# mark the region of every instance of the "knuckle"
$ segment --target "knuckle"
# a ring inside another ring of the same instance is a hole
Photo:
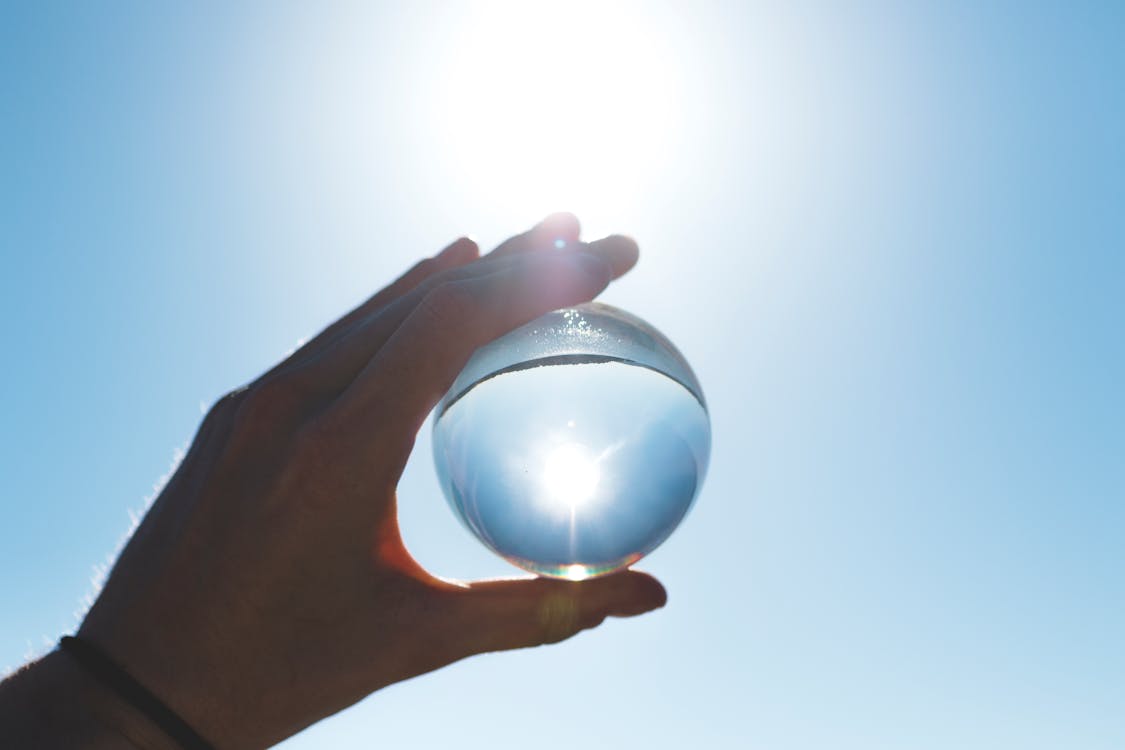
[[[463,282],[451,282],[437,285],[426,294],[419,307],[420,313],[426,322],[439,326],[463,326],[474,320],[480,311],[479,302]]]
[[[243,386],[227,392],[215,402],[208,411],[204,419],[204,424],[209,424],[226,421],[238,411],[242,401],[249,389],[248,386]]]
[[[239,400],[235,416],[236,428],[256,433],[265,428],[273,428],[292,417],[305,395],[296,377],[275,376],[255,384],[244,391]]]
[[[415,280],[420,280],[428,277],[440,270],[441,270],[441,263],[435,258],[426,258],[417,262],[410,270],[407,276]]]
[[[236,421],[237,415],[248,388],[244,386],[235,389],[223,395],[208,409],[201,422],[197,434],[197,440],[204,439],[213,439],[218,435],[227,435]]]

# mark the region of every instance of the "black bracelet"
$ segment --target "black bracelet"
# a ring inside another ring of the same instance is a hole
[[[101,682],[112,689],[123,699],[148,717],[186,750],[213,750],[212,746],[197,733],[192,727],[96,646],[75,636],[63,636],[59,642],[60,649],[68,653],[86,670]]]

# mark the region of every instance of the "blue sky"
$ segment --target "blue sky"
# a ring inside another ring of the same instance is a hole
[[[557,647],[479,658],[387,690],[286,743],[286,748],[412,746],[563,748],[635,743],[654,748],[1119,748],[1125,745],[1125,218],[1125,10],[1111,3],[644,4],[604,11],[578,4],[529,11],[440,4],[38,4],[0,9],[0,337],[0,665],[14,666],[73,627],[92,579],[216,396],[252,377],[410,262],[468,231],[488,246],[557,209],[577,209],[592,232],[628,231],[643,247],[638,269],[602,296],[661,328],[692,361],[713,412],[713,454],[707,483],[683,527],[643,564],[669,587],[669,606],[647,618],[611,623]],[[510,571],[461,529],[439,493],[425,432],[400,486],[403,532],[416,556],[439,574],[469,578]],[[600,72],[618,87],[595,97]]]

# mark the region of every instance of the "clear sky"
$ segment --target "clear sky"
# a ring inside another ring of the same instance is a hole
[[[709,478],[684,526],[642,565],[666,582],[669,606],[639,620],[615,621],[554,648],[476,658],[387,690],[286,743],[285,748],[438,747],[856,748],[1121,750],[1125,743],[1125,10],[1120,3],[695,3],[504,8],[435,4],[35,3],[0,9],[0,666],[14,666],[73,628],[94,576],[216,397],[251,378],[402,268],[466,231],[488,246],[558,208],[578,211],[591,232],[630,232],[643,247],[639,267],[602,296],[659,326],[692,361],[712,409],[714,447]],[[425,432],[400,487],[403,533],[419,560],[446,577],[505,575],[511,570],[460,528],[439,493]]]

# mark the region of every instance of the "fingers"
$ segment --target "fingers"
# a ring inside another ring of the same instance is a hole
[[[629,270],[638,260],[637,242],[623,235],[614,235],[586,244],[575,241],[558,249],[549,238],[570,240],[578,235],[578,222],[571,214],[558,214],[546,219],[534,228],[509,240],[484,259],[480,259],[476,243],[466,237],[456,241],[434,258],[422,262],[390,286],[338,321],[263,379],[280,374],[299,385],[311,403],[322,404],[344,392],[410,315],[440,286],[487,276],[498,277],[516,272],[532,257],[557,258],[586,255],[600,259],[608,269],[610,278],[617,278]],[[594,293],[577,297],[552,295],[550,288],[541,300],[558,300],[555,308],[591,299]],[[565,287],[565,271],[556,287]],[[556,261],[535,261],[550,265]]]
[[[330,334],[353,323],[382,308],[394,300],[403,296],[427,279],[444,271],[463,266],[479,258],[480,252],[477,243],[469,237],[461,237],[448,245],[434,257],[420,261],[386,288],[381,290],[327,328],[322,334]]]
[[[335,405],[340,419],[354,418],[372,425],[376,420],[411,437],[477,347],[549,311],[590,300],[608,285],[612,272],[605,260],[593,254],[568,250],[560,253],[519,255],[489,274],[440,283],[431,288],[367,365]]]
[[[522,256],[512,256],[489,264],[471,263],[431,276],[406,294],[394,300],[382,309],[374,311],[361,321],[355,324],[306,363],[302,379],[314,384],[313,388],[318,392],[336,395],[345,390],[376,353],[390,338],[432,290],[438,286],[496,274],[525,262]]]
[[[485,256],[485,260],[492,260],[520,253],[540,251],[560,250],[578,243],[580,228],[577,217],[569,213],[557,213],[549,216],[530,230],[507,240]],[[636,264],[638,257],[638,249],[635,241],[622,235],[611,235],[584,246],[588,251],[601,257],[611,266],[613,279],[619,278]]]
[[[536,254],[534,250],[525,249],[497,257],[493,253],[481,261],[456,266],[430,276],[383,310],[369,315],[360,323],[353,326],[346,340],[339,341],[334,354],[335,361],[325,361],[322,366],[327,376],[330,370],[337,374],[329,379],[342,382],[341,388],[352,380],[361,368],[388,339],[422,300],[438,285],[497,273],[523,264],[526,257]],[[640,253],[635,240],[621,235],[612,235],[588,244],[576,243],[561,249],[553,249],[538,254],[564,257],[582,253],[598,257],[609,267],[611,278],[618,278],[634,266]]]
[[[467,237],[461,237],[447,246],[435,256],[418,262],[396,280],[335,321],[269,372],[267,376],[300,363],[305,362],[323,352],[352,328],[396,300],[405,295],[432,276],[466,265],[480,257],[479,247],[475,241]]]
[[[398,279],[334,322],[263,376],[269,377],[321,355],[358,327],[367,325],[383,309],[437,275],[462,267],[480,259],[479,247],[476,242],[466,236],[454,241],[434,257],[420,261]],[[490,262],[520,253],[567,248],[578,244],[580,227],[577,217],[569,213],[556,213],[547,217],[532,229],[508,239],[486,256]],[[619,235],[612,235],[584,246],[587,251],[603,258],[610,266],[613,278],[618,278],[634,266],[639,255],[636,244],[632,239]]]
[[[590,243],[586,247],[586,251],[603,259],[610,267],[613,279],[619,278],[635,266],[639,257],[639,249],[636,241],[629,237],[622,235],[611,235]]]
[[[626,617],[639,615],[664,606],[668,596],[660,582],[650,575],[636,571],[623,572],[578,583],[544,578],[475,582],[446,594],[454,599],[450,627],[456,634],[463,655],[519,648],[557,642],[600,624],[607,616]]]
[[[580,234],[580,223],[575,215],[563,212],[550,215],[529,230],[506,240],[485,257],[498,258],[517,253],[560,248],[578,242]]]

